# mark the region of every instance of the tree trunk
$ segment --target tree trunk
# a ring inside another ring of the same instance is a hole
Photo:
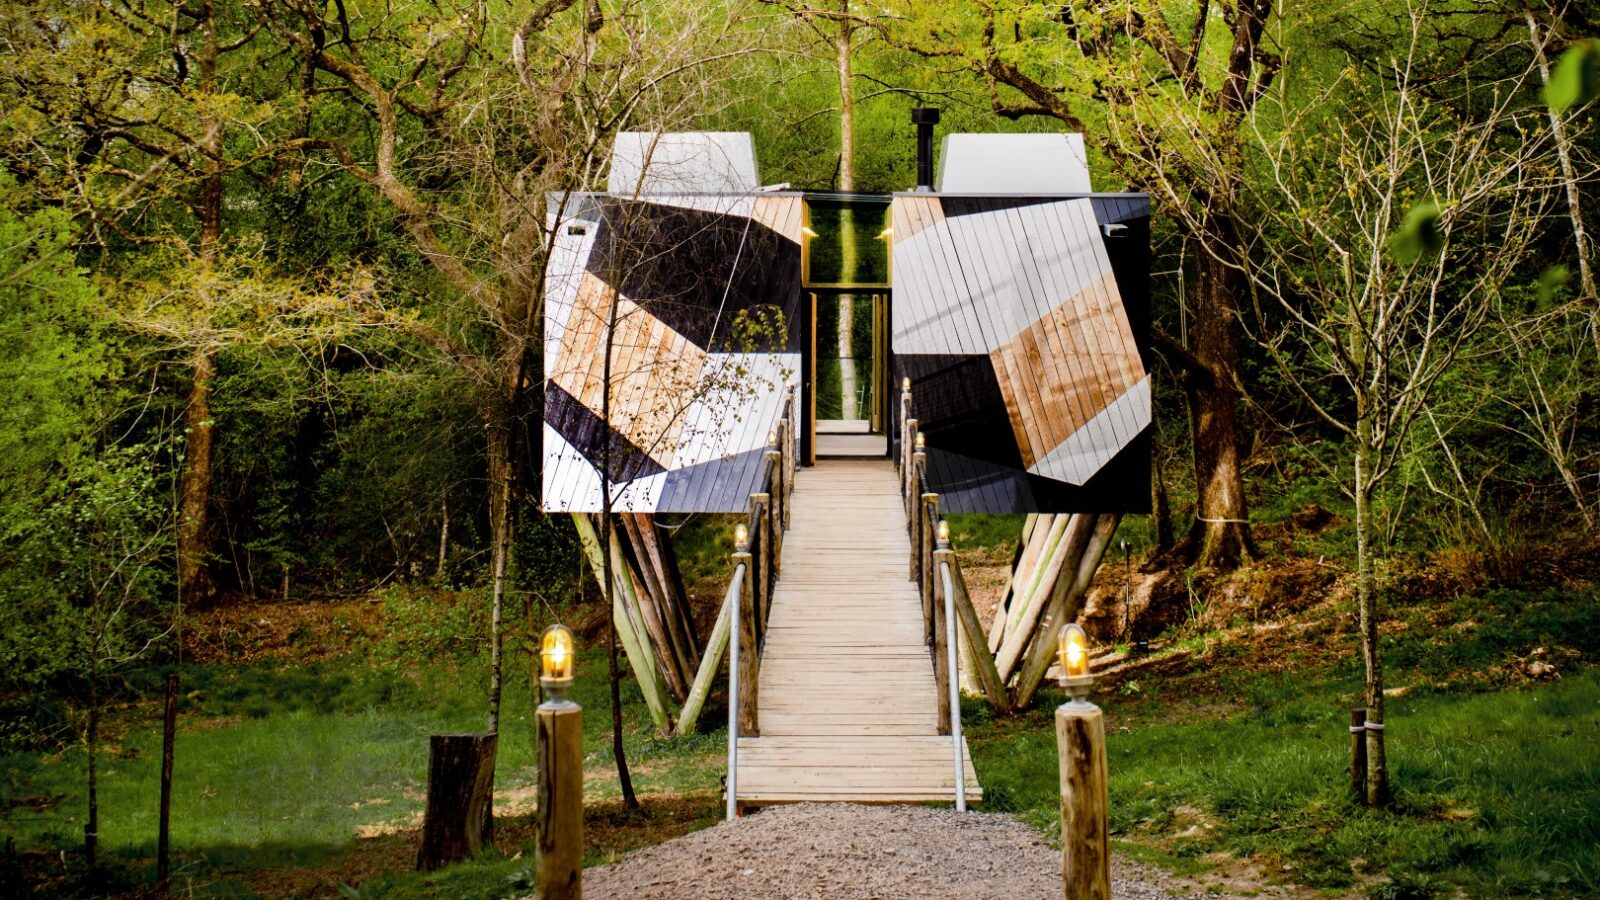
[[[441,513],[438,558],[435,576],[435,580],[442,583],[445,578],[448,555],[448,547],[450,523],[448,500],[448,496],[441,498]]]
[[[618,663],[618,636],[615,615],[616,605],[609,594],[617,589],[612,552],[603,552],[604,584],[607,595],[603,600],[607,613],[607,626],[608,673],[612,747],[625,809],[631,811],[639,810],[640,805],[634,791],[625,752],[620,690],[620,673]],[[612,515],[608,512],[602,513],[601,544],[607,551],[612,543]],[[601,478],[603,489],[603,509],[610,509],[609,473],[603,473]],[[609,470],[609,458],[606,462]]]
[[[498,736],[493,733],[432,735],[430,743],[429,777],[422,840],[418,853],[417,869],[427,871],[478,855],[492,840],[492,802],[494,769]]]
[[[604,603],[607,619],[608,674],[612,748],[625,810],[636,811],[641,807],[634,791],[625,751],[617,648],[618,634],[615,612],[617,607],[613,594],[617,589],[617,576],[614,569],[612,505],[613,501],[611,478],[613,474],[611,451],[614,443],[609,434],[603,433],[601,468],[599,475],[602,496],[600,545],[602,553]],[[608,432],[611,426],[611,404],[615,334],[621,298],[613,296],[607,312],[602,379],[602,427]]]
[[[210,394],[215,372],[215,356],[209,348],[196,350],[185,417],[186,442],[180,481],[179,517],[177,539],[177,572],[180,601],[185,610],[194,610],[208,605],[212,601],[214,588],[208,565],[209,543],[209,506],[212,483],[213,427]]]
[[[1185,382],[1189,392],[1197,494],[1196,520],[1190,536],[1197,566],[1230,569],[1254,557],[1241,474],[1238,434],[1238,399],[1234,373],[1238,359],[1237,300],[1242,286],[1239,271],[1208,254],[1200,255],[1195,323],[1191,332],[1195,357],[1206,367],[1203,373],[1190,373]],[[1206,240],[1216,253],[1231,248],[1231,227],[1223,215],[1209,225]]]
[[[853,27],[849,21],[849,0],[839,0],[840,17],[835,42],[835,54],[840,97],[840,190],[847,192],[854,191],[854,120],[852,54]],[[841,295],[838,300],[837,337],[840,371],[841,419],[852,420],[859,417],[858,394],[858,374],[853,351],[853,331],[854,295]],[[840,280],[847,285],[855,281],[857,262],[854,211],[850,206],[840,210],[841,269]]]
[[[498,733],[503,682],[503,641],[502,620],[508,556],[510,551],[510,515],[512,431],[501,422],[492,422],[488,429],[488,454],[492,581],[490,646],[491,662],[488,730]]]
[[[191,611],[209,605],[214,596],[214,584],[209,568],[209,507],[212,484],[213,430],[210,394],[215,374],[215,351],[204,344],[195,349],[189,396],[185,414],[186,445],[180,478],[179,521],[177,539],[177,578],[181,606]],[[222,228],[223,175],[222,170],[223,131],[221,120],[209,116],[200,140],[203,170],[199,210],[199,254],[202,266],[211,264],[219,252]],[[202,93],[210,94],[216,91],[216,68],[218,52],[213,4],[207,0],[201,6],[202,45],[197,59]]]
[[[1151,556],[1158,557],[1173,549],[1175,542],[1169,497],[1165,481],[1163,465],[1158,450],[1153,453],[1152,504],[1151,523],[1155,544]]]
[[[1567,131],[1563,115],[1552,109],[1547,109],[1563,179],[1579,268],[1579,297],[1589,302],[1591,309],[1591,332],[1597,353],[1600,353],[1600,295],[1590,263],[1589,241],[1582,213],[1582,197],[1571,154],[1572,141]],[[1549,83],[1550,72],[1536,17],[1529,7],[1524,11],[1536,62],[1544,82]]]
[[[98,685],[98,673],[91,672],[89,682],[89,706],[86,732],[87,754],[87,791],[88,809],[87,822],[84,828],[86,866],[92,871],[97,860],[98,836],[98,784],[97,761],[99,745],[99,731],[100,707]]]
[[[1373,428],[1370,411],[1361,408],[1358,412],[1354,490],[1356,506],[1357,568],[1357,596],[1364,668],[1364,700],[1367,711],[1367,804],[1376,808],[1386,805],[1389,794],[1382,725],[1384,717],[1382,664],[1379,649],[1378,611],[1373,561],[1371,500],[1374,453],[1371,445]],[[1365,406],[1364,399],[1358,399],[1358,406]]]

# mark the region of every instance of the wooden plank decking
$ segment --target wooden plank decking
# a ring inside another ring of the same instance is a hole
[[[953,800],[954,778],[950,737],[937,735],[937,695],[932,663],[923,639],[921,601],[907,574],[911,550],[895,470],[887,460],[825,460],[797,475],[792,502],[792,521],[783,546],[783,573],[774,594],[759,680],[760,737],[739,739],[737,791],[740,805],[801,801],[836,801],[901,803]],[[963,745],[968,802],[979,802],[983,794]]]

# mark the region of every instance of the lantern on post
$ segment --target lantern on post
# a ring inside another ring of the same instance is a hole
[[[1089,663],[1087,639],[1084,629],[1076,623],[1066,623],[1059,631],[1057,641],[1058,664],[1061,670],[1060,685],[1074,704],[1086,704],[1088,691],[1093,682],[1093,677],[1089,670]]]
[[[547,627],[540,640],[540,683],[549,698],[536,709],[538,795],[535,861],[538,896],[550,900],[576,900],[580,899],[583,849],[583,789],[582,708],[567,696],[573,682],[575,655],[574,635],[569,628],[558,623]]]
[[[555,701],[565,700],[573,680],[574,644],[572,631],[559,623],[550,626],[543,632],[540,651],[541,667],[540,684]]]
[[[1086,700],[1092,681],[1086,632],[1077,623],[1065,623],[1057,634],[1057,655],[1061,671],[1060,682],[1070,701],[1059,706],[1056,714],[1061,800],[1062,869],[1065,900],[1110,900],[1109,833],[1107,782],[1108,776],[1103,717],[1100,708]]]

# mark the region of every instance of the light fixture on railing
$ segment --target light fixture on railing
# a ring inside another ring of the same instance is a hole
[[[769,447],[776,447],[778,442],[776,431],[774,430],[768,430],[766,445]]]
[[[911,389],[911,379],[908,377],[904,377],[902,383],[902,391],[909,393]]]
[[[917,452],[924,452],[926,449],[926,442],[925,433],[918,431],[915,437],[915,448]]]
[[[565,626],[558,623],[548,627],[542,634],[540,650],[541,668],[540,683],[556,702],[565,700],[567,691],[573,682],[574,658],[574,634]]]
[[[940,549],[948,549],[950,545],[950,529],[948,521],[942,519],[938,522],[937,531],[937,542]]]
[[[747,525],[743,523],[738,523],[735,528],[734,538],[735,546],[737,552],[748,552],[749,548],[749,534]]]
[[[1060,684],[1073,702],[1084,702],[1094,679],[1089,670],[1089,658],[1086,632],[1079,624],[1069,622],[1062,626],[1058,635],[1057,647],[1058,663],[1061,669]]]

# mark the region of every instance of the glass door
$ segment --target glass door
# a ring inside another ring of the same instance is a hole
[[[808,194],[805,199],[803,279],[811,298],[807,375],[812,402],[807,403],[814,456],[887,456],[887,384],[889,342],[889,197],[880,195],[838,194]]]
[[[817,456],[883,456],[887,454],[886,428],[888,418],[886,381],[888,370],[888,293],[883,291],[855,293],[833,290],[813,292],[812,394]]]

